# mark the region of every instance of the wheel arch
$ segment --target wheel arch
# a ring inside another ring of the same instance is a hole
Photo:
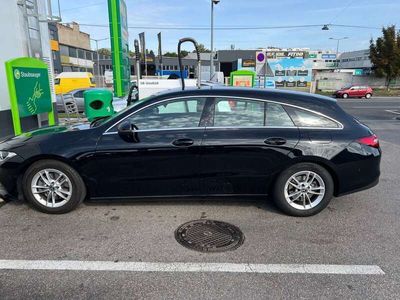
[[[64,157],[56,155],[49,155],[45,154],[47,155],[38,155],[31,157],[25,161],[23,165],[21,166],[18,174],[17,185],[17,189],[18,197],[22,197],[23,193],[22,192],[22,179],[26,171],[30,166],[39,161],[44,160],[52,160],[59,161],[67,165],[77,171],[81,178],[85,186],[86,192],[87,197],[89,197],[89,188],[88,184],[85,179],[85,177],[80,174],[76,165],[72,162]]]
[[[331,176],[333,180],[334,186],[334,196],[337,196],[338,194],[340,182],[339,183],[339,178],[334,166],[333,167],[332,163],[327,160],[323,158],[311,156],[302,156],[304,157],[299,157],[294,159],[291,163],[292,164],[288,165],[283,169],[276,175],[279,175],[286,170],[291,167],[297,164],[302,163],[313,163],[318,165],[322,167],[328,171]],[[274,186],[274,182],[271,186],[272,187]],[[274,177],[278,179],[278,176]]]

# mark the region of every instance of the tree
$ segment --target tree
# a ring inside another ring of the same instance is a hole
[[[168,57],[178,57],[177,53],[175,52],[167,52],[163,54],[163,56]],[[187,56],[189,53],[188,51],[182,50],[181,49],[181,54],[182,58]]]
[[[200,44],[202,43],[198,44],[198,49],[200,53],[209,53],[212,51],[208,49],[203,45],[205,44]],[[195,52],[195,51],[196,50],[192,51]]]
[[[102,48],[98,50],[99,53],[103,55],[111,56],[111,50],[107,48]]]
[[[382,29],[383,35],[376,40],[376,42],[371,38],[370,45],[370,58],[373,65],[373,69],[375,73],[378,77],[386,77],[386,86],[388,90],[391,81],[396,78],[400,75],[400,33],[396,33],[396,29],[394,25]]]

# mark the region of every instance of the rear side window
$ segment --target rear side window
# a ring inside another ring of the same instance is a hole
[[[215,103],[214,126],[217,127],[245,127],[264,126],[265,122],[265,102],[253,100],[241,99],[217,98]]]
[[[269,103],[267,104],[266,115],[266,126],[273,127],[294,127],[294,124],[288,114],[282,106],[282,105],[274,103]]]
[[[287,106],[286,109],[296,126],[300,127],[321,128],[340,128],[340,125],[336,122],[326,117],[308,111]]]
[[[57,85],[61,84],[60,83],[60,78],[55,78],[54,80],[54,84]]]

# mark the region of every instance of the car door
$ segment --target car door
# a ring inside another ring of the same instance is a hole
[[[95,155],[96,169],[98,173],[91,176],[95,181],[96,190],[94,198],[99,197],[167,196],[178,195],[195,195],[200,193],[201,186],[197,177],[199,170],[199,152],[205,129],[200,123],[206,98],[185,97],[181,99],[167,100],[148,106],[134,113],[120,123],[129,122],[136,126],[136,138],[134,142],[128,142],[121,138],[118,132],[119,124],[115,124],[110,130],[104,133],[98,143]]]
[[[349,96],[352,97],[358,97],[358,93],[359,91],[357,86],[354,86],[350,88],[349,91]]]
[[[204,180],[205,188],[208,194],[266,194],[268,184],[276,173],[291,160],[289,154],[299,141],[299,132],[281,104],[251,99],[221,97],[215,99],[212,122],[208,124],[203,142],[201,161],[201,175]]]
[[[79,112],[83,112],[85,111],[84,102],[84,98],[83,93],[86,91],[84,90],[78,90],[74,92],[73,91],[73,96],[75,99],[76,103],[78,107]]]

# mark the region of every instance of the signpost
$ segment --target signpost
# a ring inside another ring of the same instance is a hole
[[[55,120],[52,102],[48,72],[48,67],[44,62],[35,58],[23,57],[10,60],[5,63],[10,96],[12,116],[15,135],[21,134],[22,130],[20,118],[22,118],[37,115],[43,113],[48,113],[49,125],[55,125]]]
[[[127,9],[125,0],[108,0],[110,28],[111,42],[112,56],[113,68],[114,90],[114,95],[117,97],[123,97],[129,92],[130,84],[130,76],[131,70],[129,56],[129,39],[127,17]]]

